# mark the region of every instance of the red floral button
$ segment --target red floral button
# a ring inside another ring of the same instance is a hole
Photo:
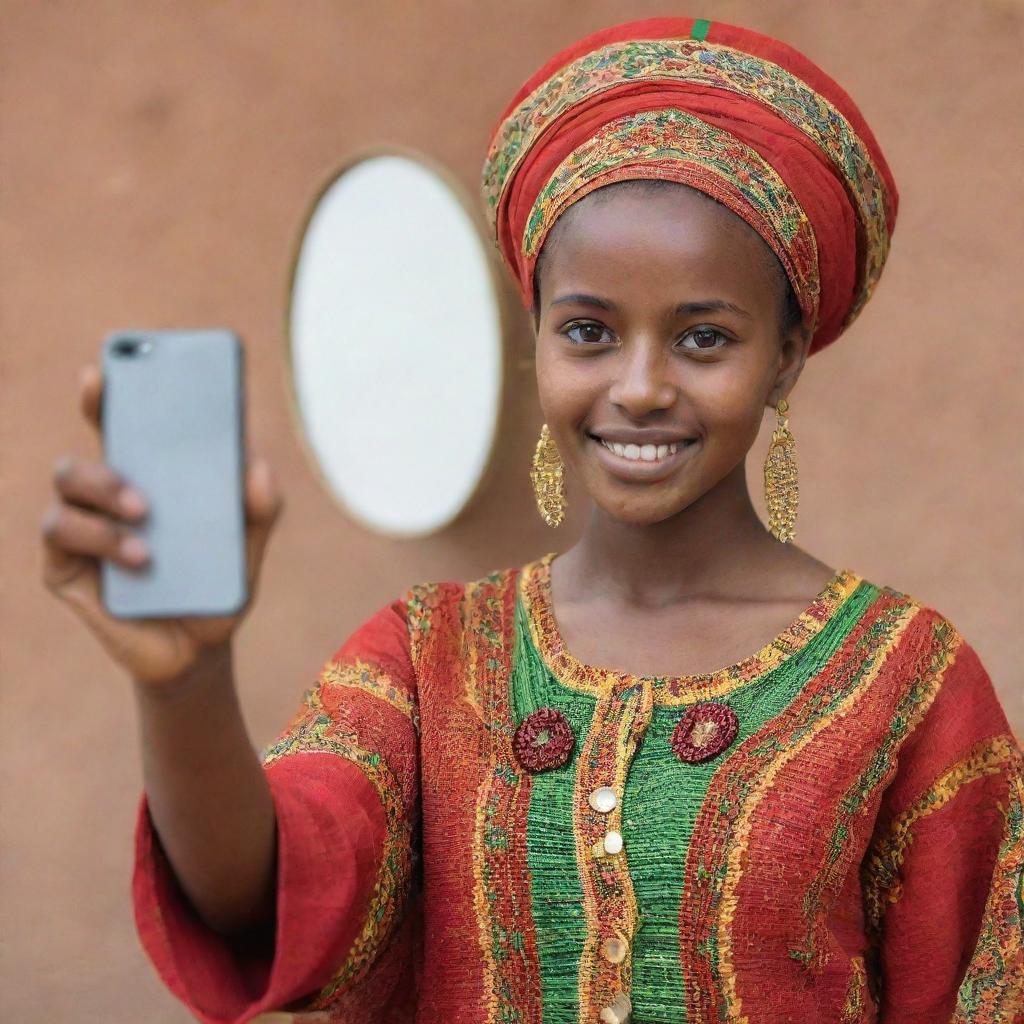
[[[739,725],[738,719],[734,711],[726,705],[708,701],[694,705],[681,718],[671,737],[671,748],[681,760],[692,763],[699,763],[714,757],[726,749],[736,737]]]
[[[533,712],[524,719],[517,729],[513,739],[513,751],[520,765],[532,774],[560,767],[570,759],[575,745],[575,736],[567,717],[557,710],[549,707],[542,707]]]

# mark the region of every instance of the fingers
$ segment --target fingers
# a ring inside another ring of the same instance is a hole
[[[56,491],[66,503],[103,512],[119,519],[137,520],[147,511],[145,499],[105,463],[97,461],[76,459],[70,456],[64,456],[55,464],[53,478]]]
[[[92,427],[98,431],[101,427],[102,385],[102,375],[99,367],[91,363],[83,366],[80,372],[79,385],[79,396],[81,411]]]
[[[41,522],[41,531],[45,544],[55,557],[55,566],[67,566],[70,555],[109,559],[129,567],[138,567],[148,561],[148,551],[143,541],[129,530],[106,516],[98,515],[72,505],[56,503],[48,509]]]
[[[110,467],[103,463],[64,456],[54,466],[53,483],[59,499],[45,511],[40,527],[46,549],[45,582],[52,590],[59,590],[86,571],[90,559],[108,558],[128,567],[139,567],[149,559],[144,542],[132,533],[124,519],[137,519],[146,509],[140,494],[133,500],[131,491]]]

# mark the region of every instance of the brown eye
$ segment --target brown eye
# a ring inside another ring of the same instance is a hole
[[[599,343],[603,340],[602,335],[607,333],[607,329],[603,325],[593,322],[578,322],[569,326],[563,333],[576,344],[588,344]],[[579,336],[575,336],[574,332],[578,332]]]
[[[680,339],[683,347],[692,350],[708,351],[723,347],[729,339],[720,331],[714,328],[706,326],[701,326],[691,330]]]

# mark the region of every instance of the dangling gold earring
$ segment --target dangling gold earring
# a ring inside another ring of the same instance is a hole
[[[563,521],[566,503],[564,484],[564,466],[556,446],[545,422],[532,460],[531,478],[538,508],[541,516],[550,527],[556,527]]]
[[[799,498],[798,477],[795,450],[795,440],[789,426],[786,414],[789,408],[786,399],[780,399],[776,407],[778,422],[771,441],[764,467],[765,496],[768,513],[768,528],[777,539],[784,543],[793,540]]]

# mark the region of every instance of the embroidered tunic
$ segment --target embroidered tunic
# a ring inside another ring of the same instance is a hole
[[[327,663],[292,722],[262,755],[278,817],[277,937],[272,954],[239,949],[202,924],[177,885],[141,797],[133,896],[141,942],[167,985],[203,1022],[242,1022],[270,1009],[321,1010],[334,1022],[493,1024],[788,1022],[1005,1024],[1023,1020],[1024,759],[983,666],[949,621],[905,595],[841,570],[798,620],[755,655],[722,671],[700,676],[644,677],[582,664],[562,643],[550,600],[550,553],[520,569],[501,570],[471,583],[417,584],[358,628]]]

